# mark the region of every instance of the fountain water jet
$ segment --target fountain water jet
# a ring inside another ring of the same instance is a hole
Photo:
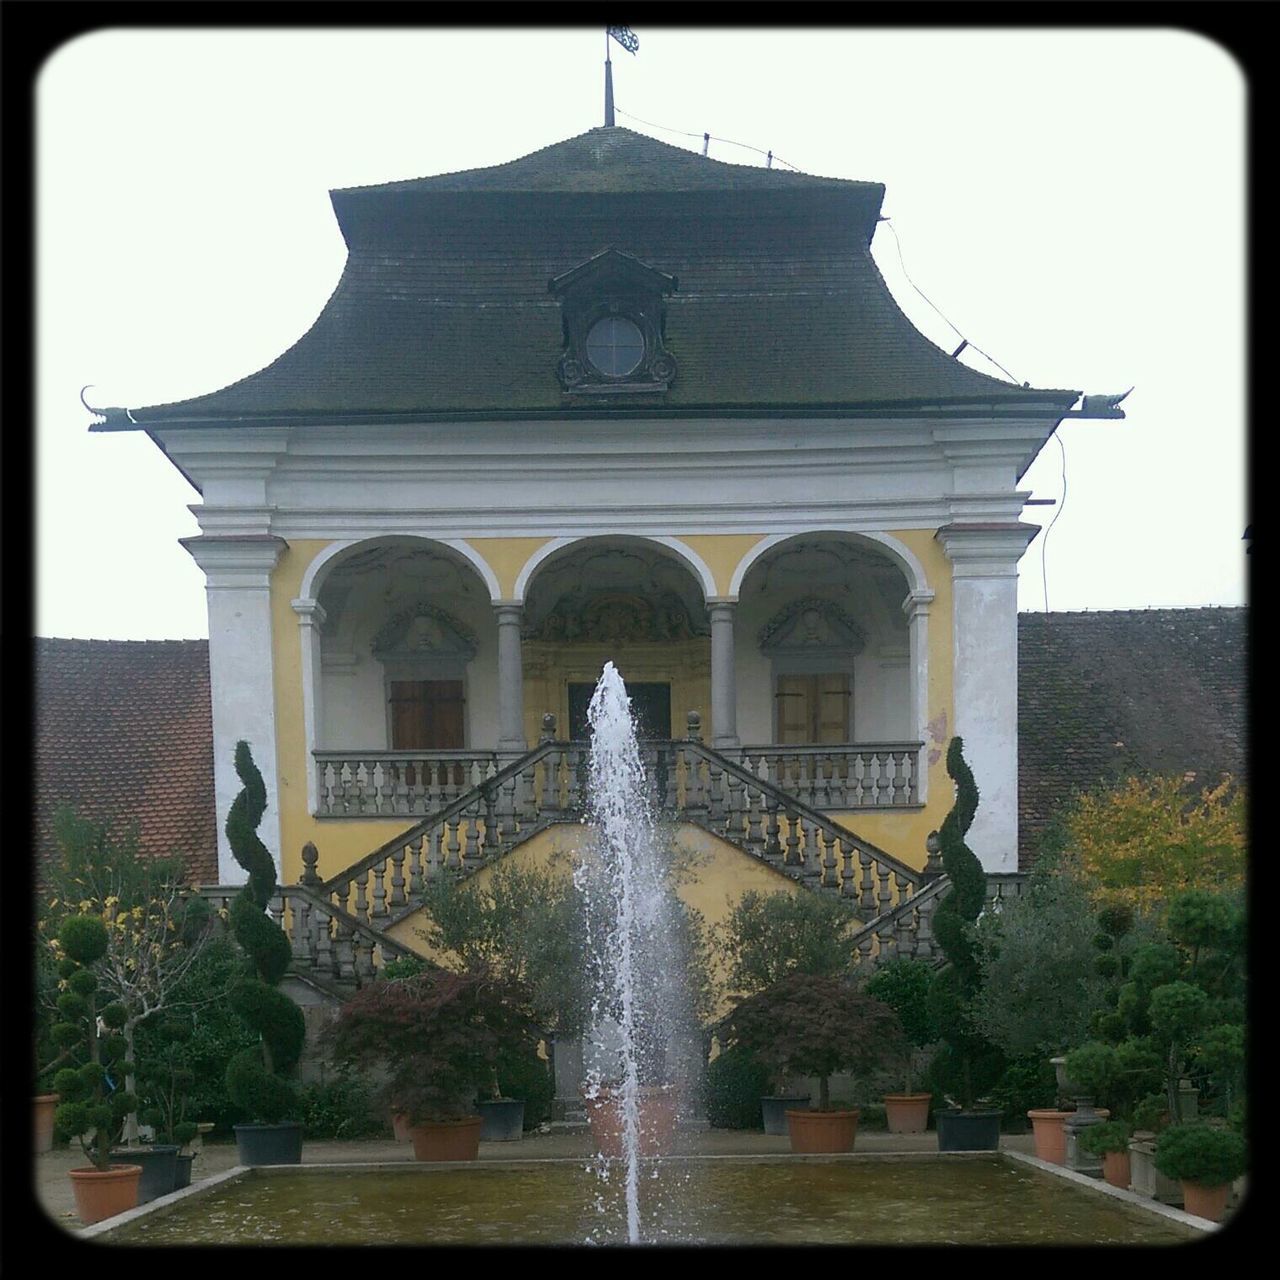
[[[595,858],[581,862],[574,876],[586,900],[588,921],[597,923],[587,936],[603,979],[592,1003],[591,1018],[596,1054],[586,1073],[589,1106],[607,1084],[616,1084],[620,1099],[628,1241],[640,1241],[639,1164],[642,1148],[640,1099],[644,1076],[663,1072],[673,1030],[680,1018],[671,984],[682,974],[685,960],[679,953],[664,862],[625,685],[611,661],[605,666],[587,712],[592,731],[589,813],[598,834]]]

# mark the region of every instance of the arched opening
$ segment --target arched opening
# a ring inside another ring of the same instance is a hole
[[[684,735],[688,710],[707,711],[710,695],[710,626],[703,587],[691,565],[683,562],[674,551],[653,540],[620,537],[581,539],[557,549],[534,568],[525,585],[522,639],[526,709],[556,714],[558,737],[585,737],[587,701],[605,663],[612,660],[626,681],[643,737],[666,738]]]
[[[361,542],[333,558],[313,587],[321,612],[315,727],[316,749],[397,751],[460,750],[495,738],[496,708],[493,704],[496,628],[486,586],[473,567],[449,547],[418,537],[390,537]]]
[[[904,567],[880,543],[848,532],[815,532],[780,540],[758,556],[742,575],[735,628],[738,722],[744,755],[751,756],[760,770],[775,769],[780,778],[790,777],[802,796],[813,790],[831,798],[824,808],[920,802],[918,673],[922,641],[904,609],[914,587]]]

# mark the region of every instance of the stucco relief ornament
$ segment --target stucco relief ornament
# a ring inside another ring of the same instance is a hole
[[[397,614],[380,629],[373,639],[372,650],[375,656],[423,654],[460,655],[469,658],[474,657],[477,647],[476,637],[468,626],[442,609],[427,602],[420,602]]]
[[[559,362],[557,372],[562,385],[567,388],[581,383],[585,375],[585,368],[579,360],[569,356],[563,356]]]
[[[814,596],[807,596],[793,601],[782,608],[760,629],[758,643],[761,650],[767,653],[782,651],[839,651],[856,654],[862,651],[866,642],[865,631],[837,602]]]

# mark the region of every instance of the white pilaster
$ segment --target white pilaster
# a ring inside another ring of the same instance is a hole
[[[205,573],[209,620],[209,648],[219,880],[225,884],[243,883],[248,877],[232,856],[224,830],[229,807],[242,786],[234,768],[235,745],[241,739],[247,741],[266,788],[267,808],[257,832],[281,872],[280,826],[269,577],[287,543],[269,534],[221,537],[201,536],[180,540]]]
[[[521,639],[522,606],[515,603],[506,602],[494,605],[498,628],[498,690],[499,750],[525,752],[526,746],[523,724],[523,681]]]
[[[322,668],[321,655],[321,629],[326,617],[324,609],[315,599],[299,598],[290,602],[299,620],[301,659],[301,670],[307,779],[308,813],[315,814],[318,808],[318,792],[316,771],[313,754],[320,739],[321,726],[319,720],[321,709],[319,680]]]
[[[967,841],[987,872],[1016,872],[1018,863],[1017,710],[1017,563],[1039,526],[1012,522],[998,523],[953,524],[940,529],[936,535],[952,563],[953,603],[955,733],[964,740],[965,758],[973,772],[981,797]]]
[[[911,590],[902,602],[902,609],[907,619],[910,653],[908,671],[911,735],[924,744],[917,765],[917,797],[921,804],[928,802],[928,773],[927,726],[929,719],[928,692],[928,630],[929,610],[935,594],[931,589]]]
[[[711,630],[711,677],[713,746],[718,749],[735,748],[740,745],[736,727],[736,674],[734,650],[734,628],[736,613],[736,602],[722,601],[708,601]]]

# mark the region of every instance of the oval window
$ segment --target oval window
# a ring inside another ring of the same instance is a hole
[[[609,316],[596,321],[587,334],[586,353],[590,362],[600,373],[613,377],[623,377],[633,372],[643,360],[645,348],[643,335],[635,323],[625,317]]]

